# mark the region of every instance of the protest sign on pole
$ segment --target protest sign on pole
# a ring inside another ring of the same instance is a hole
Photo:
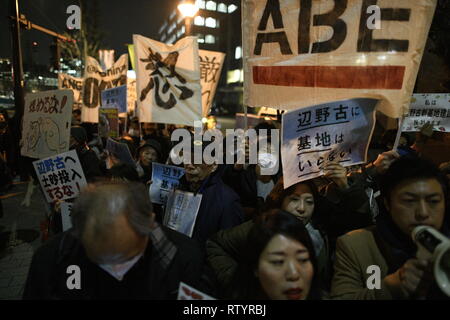
[[[216,299],[192,287],[182,282],[180,282],[178,293],[177,300],[216,300]]]
[[[433,131],[450,132],[450,94],[437,94],[433,93],[431,94],[413,94],[412,100],[409,112],[404,118],[402,129],[403,132],[418,132],[427,123],[433,124]]]
[[[62,202],[60,207],[61,209],[62,230],[64,232],[72,227],[71,215],[72,209],[73,204],[68,202]]]
[[[207,116],[211,108],[217,86],[219,82],[222,68],[225,57],[225,54],[221,52],[210,51],[204,50],[199,50],[200,66],[200,73],[202,92],[202,116],[205,117]]]
[[[136,58],[137,90],[137,103],[140,122],[146,122],[176,124],[193,126],[194,122],[201,120],[202,108],[198,46],[197,37],[185,37],[173,45],[169,45],[138,35],[133,35],[134,49]]]
[[[304,108],[284,113],[282,117],[282,143],[281,152],[283,168],[284,189],[296,183],[314,178],[324,174],[323,166],[331,162],[339,163],[344,167],[365,162],[369,144],[375,123],[375,108],[378,100],[363,98],[336,102]]]
[[[70,129],[73,99],[73,92],[70,90],[53,90],[26,94],[23,121],[21,147],[21,155],[33,158],[44,158],[67,151],[69,149]]]
[[[67,74],[59,73],[58,76],[58,88],[61,89],[68,89],[72,90],[74,96],[73,109],[81,109],[82,107],[82,94],[83,82],[83,78],[79,78],[71,76]]]
[[[136,99],[137,99],[136,88],[136,81],[135,72],[133,71],[134,76],[130,76],[131,72],[128,73],[127,80],[127,107],[128,113],[132,113],[135,117]]]
[[[166,205],[163,224],[167,227],[191,237],[193,233],[194,228],[201,202],[202,196],[201,194],[194,195],[192,192],[187,192],[179,190],[175,190],[169,194]]]
[[[101,92],[106,89],[113,88],[127,84],[128,54],[124,54],[114,63],[113,67],[104,72],[97,60],[91,57],[87,57],[86,63],[82,96],[83,101],[82,114],[81,118],[82,122],[98,123],[99,117],[98,109],[101,104]]]
[[[35,170],[39,181],[47,201],[50,203],[57,200],[65,200],[77,197],[82,187],[87,184],[79,159],[75,150],[70,150],[70,151],[40,160],[34,161],[33,164]]]
[[[150,189],[150,198],[153,203],[161,204],[165,205],[167,201],[168,194],[172,191],[176,189],[179,184],[179,180],[184,174],[184,169],[179,167],[167,165],[156,163],[152,163],[152,173]]]
[[[127,110],[127,85],[122,85],[124,86],[119,86],[114,88],[103,90],[101,93],[101,105],[103,106],[112,104],[116,104],[118,108],[119,115],[124,116],[126,116]]]
[[[407,112],[435,8],[438,0],[382,0],[378,1],[358,0],[337,1],[321,0],[304,0],[300,1],[286,0],[243,0],[244,101],[244,105],[255,107],[265,106],[290,110],[333,101],[357,98],[371,98],[381,100],[378,109],[390,117],[398,118]]]
[[[108,153],[116,158],[122,162],[127,163],[135,167],[135,163],[132,156],[127,144],[118,142],[108,137],[105,149]]]
[[[119,137],[119,121],[118,110],[116,107],[112,108],[108,106],[102,107],[99,110],[99,123],[98,128],[100,137],[108,137],[115,138]]]

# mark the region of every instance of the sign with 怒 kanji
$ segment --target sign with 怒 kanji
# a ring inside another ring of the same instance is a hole
[[[388,116],[394,118],[399,118],[407,112],[436,6],[438,0],[242,0],[243,21],[244,105],[255,107],[268,107],[289,110],[340,100],[359,98],[369,98],[381,100],[377,108]]]
[[[150,186],[150,198],[153,203],[161,204],[165,205],[167,200],[168,194],[172,191],[176,189],[179,184],[179,180],[184,174],[184,169],[176,166],[172,166],[152,162],[152,175],[151,179],[152,183]]]
[[[77,197],[82,187],[87,184],[79,159],[75,150],[70,150],[70,151],[47,158],[35,161],[33,163],[34,168],[47,201],[50,203],[59,199],[60,201]]]
[[[409,112],[404,118],[402,128],[402,132],[418,132],[427,123],[433,124],[433,131],[450,132],[450,94],[439,94],[433,93],[431,94],[413,94],[412,100]]]
[[[283,114],[282,121],[282,141],[281,152],[283,168],[284,189],[296,183],[314,178],[324,174],[323,165],[334,161],[344,166],[356,165],[366,161],[367,150],[375,124],[375,108],[378,100],[361,98],[357,99],[333,102],[296,110]]]
[[[193,126],[194,121],[201,120],[202,113],[200,75],[200,64],[197,37],[186,37],[179,40],[173,45],[169,45],[138,35],[133,36],[136,65],[137,85],[137,103],[140,122],[146,122],[176,124]]]

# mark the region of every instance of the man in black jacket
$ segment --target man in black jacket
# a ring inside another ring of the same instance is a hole
[[[200,290],[209,293],[202,280],[203,268],[203,254],[196,243],[183,235],[160,226],[155,221],[148,193],[143,185],[136,183],[109,183],[100,185],[93,185],[83,192],[75,203],[72,212],[73,228],[53,238],[37,250],[33,257],[24,293],[24,299],[176,299],[180,281]]]

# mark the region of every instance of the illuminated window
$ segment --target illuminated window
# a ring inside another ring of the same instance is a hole
[[[185,26],[181,26],[183,27],[181,29],[183,34],[185,34],[186,30]]]
[[[195,35],[197,36],[198,40],[197,39],[198,43],[205,43],[204,35],[200,34]]]
[[[198,7],[198,8],[203,9],[205,9],[206,5],[206,1],[202,0],[197,0],[196,3]]]
[[[194,20],[194,24],[198,26],[203,26],[205,23],[205,19],[201,16],[196,16]]]
[[[207,17],[209,18],[206,18],[205,22],[205,26],[212,28],[216,28],[216,19],[215,19],[211,17]]]
[[[238,7],[236,5],[232,4],[228,6],[228,13],[231,13],[235,11]]]
[[[212,35],[206,35],[205,38],[205,43],[214,44],[215,42],[215,37]]]
[[[227,84],[232,83],[243,82],[243,70],[241,69],[236,69],[227,72]]]
[[[224,13],[227,13],[227,8],[226,4],[222,3],[220,3],[217,8],[217,11]]]
[[[240,46],[236,47],[235,52],[235,59],[238,59],[242,58],[242,48],[243,47]]]
[[[207,1],[206,4],[206,9],[212,11],[216,11],[216,8],[217,6],[215,1]]]

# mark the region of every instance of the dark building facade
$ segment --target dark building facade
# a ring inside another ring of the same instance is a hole
[[[226,53],[225,61],[213,104],[211,113],[218,115],[233,115],[241,110],[242,106],[243,84],[242,55],[241,5],[239,0],[197,0],[196,3],[199,9],[195,17],[191,19],[183,17],[177,8],[179,1],[175,0],[171,4],[171,12],[159,29],[159,41],[170,44],[172,44],[189,34],[198,37],[199,48],[205,50],[218,51]]]

